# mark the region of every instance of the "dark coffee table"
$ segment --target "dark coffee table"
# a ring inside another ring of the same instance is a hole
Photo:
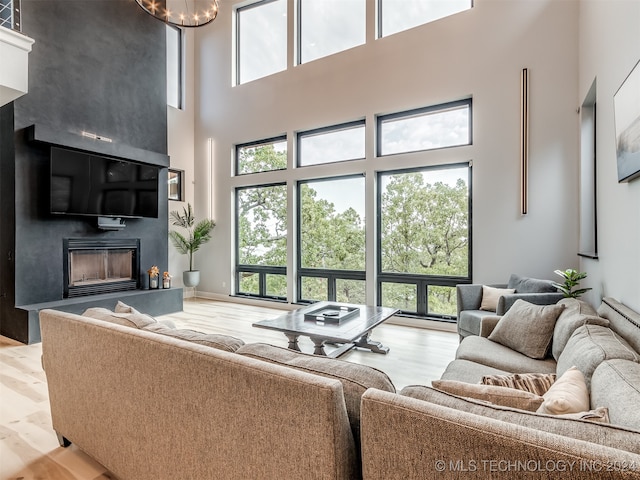
[[[369,339],[372,330],[400,310],[394,308],[351,304],[332,302],[319,302],[311,305],[288,313],[273,319],[259,321],[253,324],[254,327],[269,329],[283,332],[289,341],[288,348],[301,352],[298,342],[299,336],[308,336],[314,343],[314,354],[328,356],[335,358],[340,356],[355,347],[365,348],[377,353],[388,354],[389,348]],[[350,313],[340,320],[337,315],[323,316],[321,312],[335,310],[340,307],[344,307],[344,311]],[[327,355],[324,347],[325,343],[344,344]]]

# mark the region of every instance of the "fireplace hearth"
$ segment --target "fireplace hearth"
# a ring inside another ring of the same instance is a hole
[[[109,293],[138,289],[139,267],[139,239],[115,239],[105,240],[83,239],[64,239],[64,297],[69,298],[81,296]]]

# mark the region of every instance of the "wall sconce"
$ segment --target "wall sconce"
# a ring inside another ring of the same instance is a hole
[[[520,208],[522,216],[528,214],[528,164],[529,142],[529,76],[528,69],[524,68],[521,73],[521,123],[520,164]]]

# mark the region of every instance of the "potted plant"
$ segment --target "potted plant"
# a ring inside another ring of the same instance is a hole
[[[203,219],[196,223],[191,205],[187,203],[187,207],[183,207],[182,212],[176,211],[169,212],[172,220],[172,225],[180,227],[186,230],[185,235],[175,230],[169,231],[169,236],[176,249],[181,253],[189,256],[189,270],[183,273],[183,282],[186,287],[195,287],[199,284],[200,278],[200,271],[194,269],[193,258],[193,254],[203,245],[211,239],[211,233],[216,225],[214,221],[210,219]]]
[[[563,271],[557,270],[553,271],[565,279],[564,283],[553,282],[554,286],[563,293],[565,298],[577,298],[584,293],[592,289],[590,288],[582,288],[574,290],[573,288],[578,286],[580,281],[588,276],[586,272],[579,272],[573,269],[567,269]]]

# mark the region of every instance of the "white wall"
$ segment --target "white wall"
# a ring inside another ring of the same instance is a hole
[[[613,96],[640,57],[640,0],[581,0],[580,6],[579,77],[579,101],[584,98],[594,79],[597,78],[597,107],[596,144],[597,184],[598,260],[582,259],[581,268],[589,274],[584,284],[595,289],[586,297],[596,306],[602,296],[611,296],[640,312],[640,180],[618,184],[617,173],[614,122]]]
[[[371,194],[375,170],[473,160],[473,281],[485,283],[506,281],[511,272],[542,278],[553,278],[553,269],[578,267],[577,247],[578,77],[578,0],[476,0],[472,10],[375,41],[373,27],[375,0],[368,0],[368,44],[293,68],[293,52],[290,47],[288,70],[241,86],[232,87],[232,25],[234,1],[221,1],[219,17],[210,25],[196,30],[195,206],[197,215],[210,212],[218,224],[213,241],[197,254],[197,263],[203,277],[198,293],[229,294],[233,268],[233,187],[252,180],[259,183],[286,179],[292,189],[295,180],[317,176],[365,172]],[[287,133],[291,153],[293,132],[362,118],[367,120],[368,147],[366,160],[329,166],[308,167],[252,178],[232,176],[232,151],[235,144]],[[375,159],[372,140],[375,115],[446,102],[473,96],[473,146]],[[531,79],[530,182],[529,215],[519,215],[519,163],[520,71],[528,67]],[[368,227],[368,270],[373,264],[373,227]],[[373,195],[368,195],[367,218],[374,219]],[[293,0],[289,0],[289,35],[293,35]],[[213,166],[209,165],[207,142],[212,139]]]
[[[196,94],[195,87],[195,35],[193,29],[184,29],[183,38],[183,61],[185,65],[184,96],[182,110],[167,106],[168,138],[168,153],[170,157],[170,166],[174,169],[184,170],[184,202],[169,201],[169,211],[176,210],[180,211],[190,202],[193,206],[194,200],[194,153],[195,101]],[[182,272],[189,269],[187,256],[179,254],[170,242],[169,249],[169,271],[173,278],[171,283],[175,286],[182,286]],[[175,228],[169,219],[169,229]],[[184,292],[188,295],[193,292]]]

